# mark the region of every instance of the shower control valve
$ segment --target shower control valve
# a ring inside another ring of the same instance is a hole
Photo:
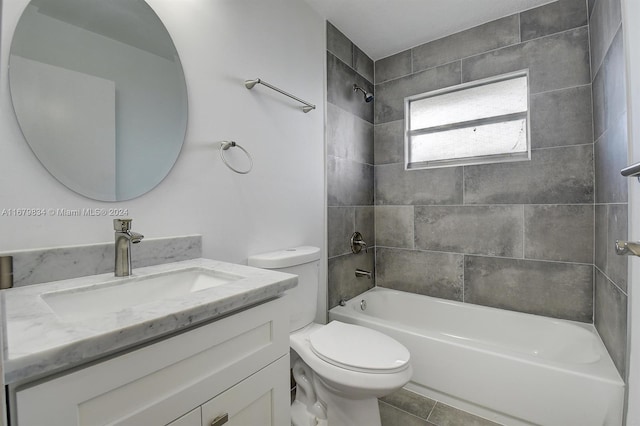
[[[352,234],[350,241],[351,248],[352,252],[356,254],[361,252],[362,248],[364,248],[366,254],[367,253],[368,253],[367,243],[364,241],[362,236],[360,232],[357,231]]]

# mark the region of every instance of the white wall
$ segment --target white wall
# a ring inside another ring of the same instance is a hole
[[[189,118],[186,141],[176,165],[166,179],[154,190],[136,199],[120,203],[103,203],[89,200],[66,189],[42,167],[24,140],[11,107],[6,70],[12,32],[28,0],[4,0],[2,7],[2,30],[0,66],[0,209],[27,208],[126,208],[136,231],[154,237],[199,233],[203,235],[203,256],[245,264],[247,255],[302,244],[325,247],[324,190],[324,84],[325,56],[324,21],[303,2],[292,0],[148,0],[171,34],[183,64],[189,95]],[[113,237],[111,217],[0,217],[0,251],[111,241]],[[234,139],[254,156],[254,170],[248,175],[236,175],[221,163],[215,141]],[[258,77],[318,105],[318,109],[304,115],[296,102],[260,85],[249,92],[242,83],[245,79]],[[321,282],[326,281],[323,267]]]
[[[625,41],[628,110],[629,154],[630,164],[640,162],[640,33],[638,22],[640,18],[640,3],[636,0],[623,0],[623,22]],[[626,426],[640,426],[640,420],[640,356],[640,258],[629,256],[629,281],[628,330],[629,337],[628,344],[629,355],[628,359],[627,378],[628,390]],[[631,241],[640,241],[640,184],[633,178],[629,183],[629,236]]]

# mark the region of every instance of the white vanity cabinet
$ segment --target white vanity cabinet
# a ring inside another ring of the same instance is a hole
[[[184,415],[178,419],[168,424],[167,426],[202,426],[201,408],[197,406],[197,408]]]
[[[268,425],[281,426],[289,425],[289,363],[288,310],[282,297],[131,351],[47,380],[18,387],[15,394],[15,413],[11,425],[26,426],[120,425],[139,426],[169,425],[174,426]]]
[[[265,426],[288,425],[290,421],[289,413],[288,390],[278,386],[282,381],[282,376],[288,374],[289,364],[289,359],[285,356],[214,398],[167,425],[168,426]],[[276,409],[283,406],[285,409]]]

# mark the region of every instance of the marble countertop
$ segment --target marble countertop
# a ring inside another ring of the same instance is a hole
[[[281,295],[284,291],[297,285],[297,276],[289,274],[206,259],[196,259],[135,269],[133,277],[115,278],[112,273],[84,277],[10,289],[2,292],[2,301],[4,309],[4,378],[6,384],[29,381],[97,359],[187,328],[195,324],[204,322]],[[177,269],[195,268],[214,269],[224,273],[242,275],[241,279],[183,296],[140,304],[114,313],[97,313],[79,321],[58,317],[40,295],[44,293],[98,285],[119,280],[126,286],[126,281],[150,275],[169,273]]]

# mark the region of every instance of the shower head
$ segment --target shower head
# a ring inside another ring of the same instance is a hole
[[[368,92],[363,89],[356,84],[354,84],[353,87],[353,91],[355,92],[359,90],[363,93],[365,102],[369,103],[369,102],[373,101],[374,97],[373,93]]]

